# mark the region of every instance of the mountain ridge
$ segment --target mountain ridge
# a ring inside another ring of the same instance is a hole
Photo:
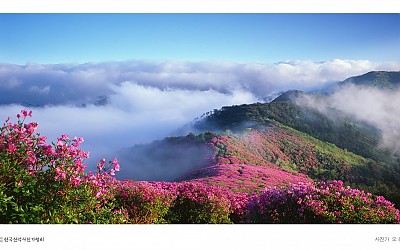
[[[362,86],[378,87],[379,88],[389,90],[398,90],[400,87],[400,71],[371,71],[362,75],[351,77],[339,83],[340,86],[351,84]]]

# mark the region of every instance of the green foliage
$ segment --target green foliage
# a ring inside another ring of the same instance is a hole
[[[201,184],[189,183],[183,183],[178,185],[176,190],[178,191],[177,195],[172,204],[165,218],[169,223],[190,224],[210,224],[231,223],[229,216],[230,216],[230,206],[231,204],[225,192],[221,188],[213,187],[214,186],[207,187]]]
[[[163,224],[168,222],[164,218],[169,210],[171,201],[173,197],[167,195],[166,191],[162,192],[156,192],[159,191],[151,186],[136,186],[126,185],[122,184],[116,192],[115,198],[118,205],[121,209],[121,210],[125,211],[128,217],[127,222],[135,224]]]
[[[72,186],[64,181],[56,180],[52,179],[50,172],[51,170],[44,171],[36,176],[32,176],[17,165],[0,159],[0,178],[2,181],[0,188],[0,223],[23,223],[27,224],[36,223],[48,223],[55,224],[60,223],[64,224],[69,223],[99,223],[124,222],[123,218],[116,214],[110,213],[112,206],[106,205],[102,205],[95,195],[95,190],[92,186],[83,184],[78,187]],[[14,172],[14,175],[9,175],[10,171]]]
[[[166,218],[169,223],[190,224],[222,224],[231,223],[229,217],[229,213],[222,205],[217,202],[210,201],[205,203],[200,203],[191,199],[183,197],[178,197],[169,211]]]

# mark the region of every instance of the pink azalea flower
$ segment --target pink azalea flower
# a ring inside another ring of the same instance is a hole
[[[120,171],[120,166],[116,157],[115,157],[113,161],[112,162],[113,166],[114,164],[114,170],[116,171]]]
[[[32,116],[32,111],[29,111],[29,112],[26,110],[22,110],[21,112],[23,117],[31,116],[30,117]]]
[[[98,162],[97,167],[99,171],[103,170],[105,162],[105,161],[104,157],[103,159],[101,159],[99,163]]]
[[[16,146],[13,144],[9,144],[8,149],[8,151],[12,153],[16,151]]]
[[[112,162],[112,164],[116,165],[117,163],[118,165],[118,161],[116,157],[115,156]]]
[[[29,163],[34,164],[38,161],[37,160],[35,156],[29,156],[31,157],[27,157],[29,158],[27,159]]]

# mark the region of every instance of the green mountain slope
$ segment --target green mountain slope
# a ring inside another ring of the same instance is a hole
[[[351,118],[335,110],[331,110],[332,117],[328,117],[324,114],[314,109],[299,106],[293,101],[276,101],[269,103],[259,103],[225,107],[220,110],[215,111],[210,115],[194,124],[195,128],[204,131],[210,130],[215,131],[219,131],[230,130],[235,131],[249,125],[258,124],[269,125],[277,122],[284,125],[308,134],[320,140],[335,144],[340,148],[345,149],[361,156],[390,164],[394,163],[390,153],[379,149],[380,132],[376,129],[368,125],[353,121]]]

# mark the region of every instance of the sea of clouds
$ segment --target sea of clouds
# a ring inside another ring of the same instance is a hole
[[[103,157],[112,158],[116,155],[119,149],[142,143],[146,143],[172,135],[173,131],[206,112],[226,106],[246,103],[263,102],[267,97],[283,91],[294,89],[308,91],[321,90],[347,78],[374,70],[400,71],[400,63],[376,63],[365,60],[342,60],[337,59],[322,62],[302,61],[290,61],[271,64],[265,63],[204,62],[168,61],[134,61],[75,64],[41,64],[29,63],[25,65],[0,64],[0,119],[5,120],[8,115],[12,117],[22,109],[29,109],[33,111],[33,121],[39,121],[39,131],[53,141],[62,134],[85,138],[82,148],[91,152],[91,159],[87,162],[93,167],[97,160]]]

